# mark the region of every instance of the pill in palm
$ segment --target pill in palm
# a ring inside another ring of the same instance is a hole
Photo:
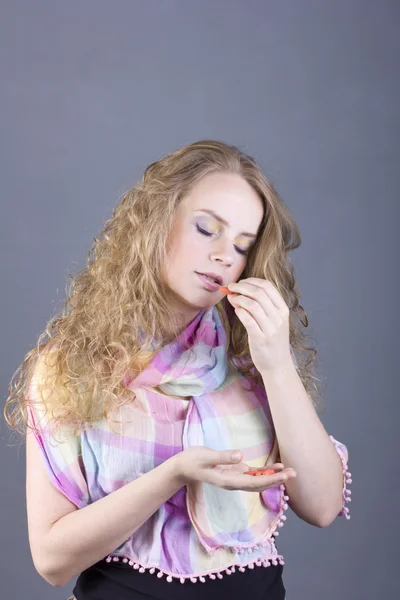
[[[244,474],[248,474],[254,476],[266,475],[271,474],[275,474],[275,471],[271,469],[259,469],[257,470],[244,472]]]

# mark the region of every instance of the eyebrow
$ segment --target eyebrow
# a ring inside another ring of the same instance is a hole
[[[215,212],[213,210],[205,209],[197,209],[197,211],[201,211],[209,214],[213,216],[219,221],[225,225],[229,226],[230,224],[223,218]],[[248,237],[255,238],[257,237],[257,234],[255,234],[248,232],[242,232],[241,235]]]

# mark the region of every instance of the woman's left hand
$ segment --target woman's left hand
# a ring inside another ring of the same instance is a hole
[[[290,351],[289,332],[289,308],[276,288],[271,281],[259,278],[250,277],[227,285],[228,289],[238,295],[228,295],[228,300],[234,308],[235,312],[247,331],[248,335],[249,348],[252,360],[255,366],[260,373],[277,369],[293,362]]]

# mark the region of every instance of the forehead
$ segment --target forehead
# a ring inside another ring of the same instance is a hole
[[[249,232],[256,232],[262,220],[264,212],[264,204],[258,193],[247,181],[237,174],[229,173],[214,173],[201,179],[183,199],[180,207],[182,212],[188,216],[195,214],[211,219],[217,218],[202,211],[210,211],[215,213],[223,219],[225,223],[242,226]]]

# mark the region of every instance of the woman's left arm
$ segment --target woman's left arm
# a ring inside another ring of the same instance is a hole
[[[268,399],[280,452],[280,461],[287,467],[292,467],[298,476],[287,481],[285,485],[289,498],[288,504],[299,517],[310,524],[322,527],[329,526],[343,508],[344,473],[341,458],[320,420],[292,361],[284,365],[261,373]]]
[[[325,528],[340,514],[349,518],[344,502],[350,501],[345,484],[351,482],[347,468],[347,449],[326,433],[297,371],[289,342],[289,309],[279,292],[270,280],[251,277],[228,285],[228,300],[247,331],[252,362],[262,377],[268,400],[280,452],[280,462],[296,471],[297,476],[286,483],[290,506],[299,517],[311,524]]]

